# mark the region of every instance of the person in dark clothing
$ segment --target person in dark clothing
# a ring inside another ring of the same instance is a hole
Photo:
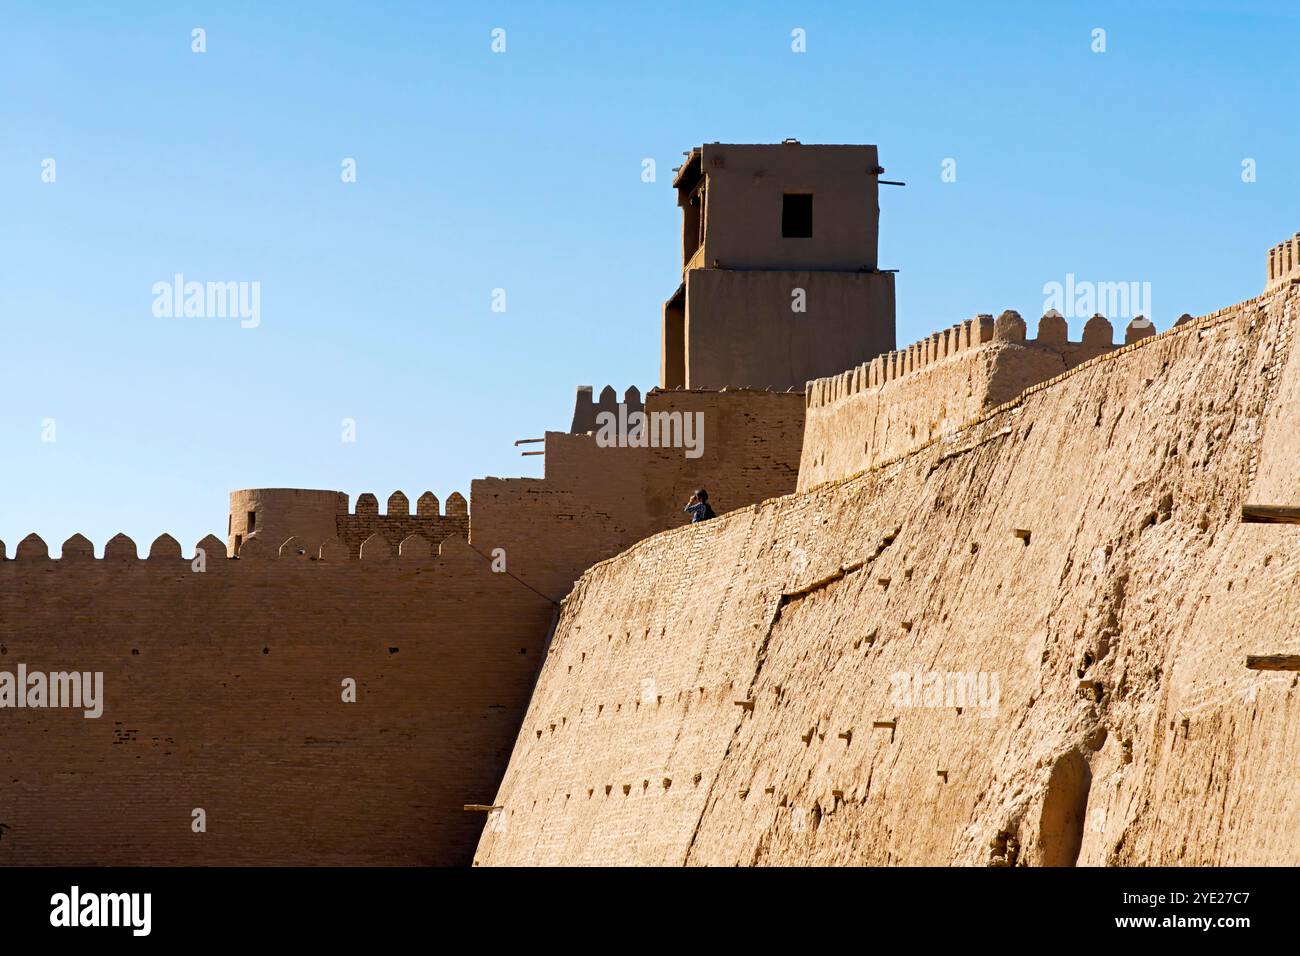
[[[708,494],[706,490],[699,488],[692,497],[683,512],[692,514],[691,523],[696,523],[715,518],[716,514],[708,502]]]

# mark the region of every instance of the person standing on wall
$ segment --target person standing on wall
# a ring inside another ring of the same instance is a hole
[[[696,523],[715,518],[716,514],[708,502],[708,492],[704,489],[699,489],[693,494],[683,512],[692,514],[691,523]]]

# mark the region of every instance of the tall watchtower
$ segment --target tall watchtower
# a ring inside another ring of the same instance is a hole
[[[775,145],[708,144],[692,150],[673,181],[683,214],[682,282],[662,310],[661,387],[719,388],[728,386],[783,389],[803,386],[810,379],[833,374],[895,348],[894,275],[877,270],[879,168],[877,147],[860,145],[803,145],[791,140]]]

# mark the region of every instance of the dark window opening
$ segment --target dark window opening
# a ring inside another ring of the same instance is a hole
[[[247,533],[251,535],[255,532],[256,520],[256,511],[249,511],[247,514],[247,523],[246,527]]]
[[[704,235],[705,186],[706,180],[701,179],[687,199],[684,209],[685,218],[683,240],[684,264],[689,262],[703,243]]]
[[[812,229],[812,216],[813,194],[784,194],[782,213],[782,237],[787,238],[811,238],[813,234]]]
[[[240,549],[242,545],[243,536],[236,533],[235,538],[235,555],[238,556]]]

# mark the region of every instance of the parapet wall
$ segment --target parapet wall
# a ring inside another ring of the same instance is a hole
[[[1026,338],[1026,325],[1017,312],[1007,311],[996,319],[985,314],[931,335],[901,351],[889,352],[839,375],[807,383],[808,416],[798,484],[800,490],[857,473],[903,454],[936,437],[951,432],[1034,385],[1115,349],[1111,322],[1096,314],[1085,325],[1080,342],[1069,342],[1067,321],[1053,310],[1040,319],[1037,338]],[[1156,333],[1153,324],[1139,316],[1126,328],[1126,344]]]
[[[124,535],[107,543],[101,560],[81,535],[65,541],[62,559],[50,560],[44,542],[33,536],[18,544],[14,560],[0,560],[0,672],[102,672],[103,716],[87,720],[80,709],[0,709],[5,741],[0,750],[0,865],[467,865],[481,820],[463,806],[490,802],[519,725],[546,641],[554,607],[453,537],[436,549],[424,538],[402,541],[399,556],[379,538],[366,543],[358,562],[336,541],[314,560],[289,540],[279,550],[262,545],[257,531],[234,560],[215,536],[199,542],[205,561],[195,563],[169,535],[155,541],[145,561]],[[192,831],[196,807],[206,813],[206,833]]]
[[[409,498],[399,490],[389,496],[385,514],[379,514],[377,497],[367,492],[358,496],[354,512],[337,514],[335,524],[337,537],[354,556],[359,555],[363,542],[377,533],[394,545],[414,534],[435,542],[452,535],[463,540],[468,540],[470,519],[467,501],[458,491],[448,497],[444,514],[439,515],[439,500],[429,491],[419,496],[415,515],[410,514]]]
[[[598,402],[592,400],[593,390],[591,386],[579,386],[576,393],[574,414],[570,429],[570,434],[582,434],[596,430],[598,416],[603,413],[618,414],[620,405],[626,406],[628,413],[642,411],[644,407],[640,392],[635,386],[627,388],[622,402],[619,401],[617,394],[612,386],[607,385],[601,391]]]
[[[1300,693],[1292,674],[1246,670],[1245,655],[1300,653],[1300,537],[1285,525],[1241,524],[1238,514],[1265,475],[1300,468],[1300,364],[1294,344],[1300,291],[1241,304],[1086,362],[879,468],[643,541],[585,575],[566,603],[497,800],[501,817],[481,834],[476,864],[925,865],[1286,865],[1300,858],[1300,830],[1290,824],[1300,799]]]
[[[360,495],[353,513],[341,492],[297,489],[247,489],[231,494],[230,546],[211,535],[185,555],[175,539],[160,535],[143,560],[135,543],[121,534],[105,545],[102,559],[81,535],[68,539],[57,561],[36,535],[20,542],[11,561],[0,542],[0,661],[38,671],[103,672],[105,709],[98,721],[64,710],[9,711],[0,769],[0,865],[467,864],[481,819],[462,807],[490,803],[517,732],[558,601],[584,569],[654,531],[686,521],[680,509],[693,489],[707,483],[721,511],[794,488],[805,406],[798,392],[673,393],[651,396],[651,411],[666,415],[689,447],[617,447],[632,436],[549,433],[547,479],[476,483],[474,534],[480,550],[468,545],[469,515],[463,496],[452,494],[442,515],[432,494],[422,495],[412,516],[406,495],[394,492],[383,516],[373,494]],[[207,833],[190,831],[195,808],[206,812]],[[356,703],[342,700],[343,681],[355,681]]]
[[[1300,233],[1296,233],[1293,237],[1270,249],[1268,254],[1266,292],[1271,292],[1293,281],[1300,280]]]
[[[292,535],[312,541],[317,549],[322,542],[337,535],[336,516],[347,512],[348,496],[339,491],[289,488],[241,489],[230,493],[228,521],[228,554],[237,555],[242,541],[256,533],[281,542]]]
[[[804,399],[801,393],[727,389],[722,391],[652,390],[646,398],[645,413],[669,417],[674,429],[690,422],[692,447],[630,447],[628,434],[548,432],[545,437],[545,478],[487,478],[474,481],[471,489],[474,511],[471,541],[485,555],[502,548],[510,572],[557,602],[568,592],[579,575],[596,562],[612,556],[647,535],[687,522],[682,510],[694,489],[706,487],[719,514],[794,490],[804,426]],[[618,419],[626,423],[633,409],[626,409]]]
[[[374,534],[382,535],[393,546],[414,534],[436,543],[449,535],[468,540],[469,514],[466,499],[458,491],[449,496],[444,514],[440,514],[438,497],[427,491],[418,497],[415,514],[411,515],[409,498],[402,491],[395,491],[388,497],[386,513],[380,515],[377,497],[370,492],[358,495],[354,512],[348,511],[348,496],[342,492],[281,488],[277,489],[246,489],[231,493],[228,532],[228,554],[238,556],[245,540],[258,536],[273,549],[290,537],[295,538],[306,554],[317,555],[325,541],[340,540],[354,557],[358,556],[363,543]]]

